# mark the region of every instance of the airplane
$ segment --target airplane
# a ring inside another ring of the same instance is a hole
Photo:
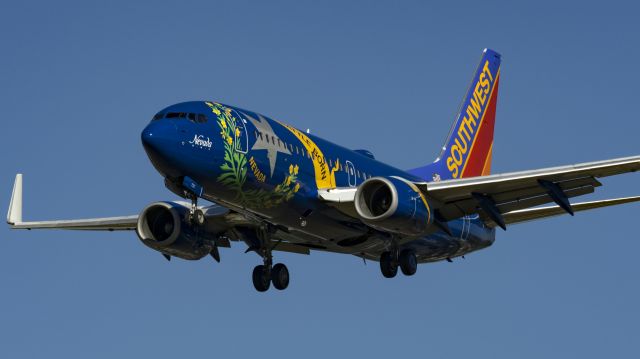
[[[265,292],[272,286],[279,290],[288,288],[290,277],[288,269],[283,263],[273,264],[273,251],[307,254],[318,251],[346,254],[379,262],[382,276],[394,278],[399,270],[406,276],[414,275],[419,264],[453,259],[490,246],[494,243],[497,227],[505,230],[509,225],[598,208],[640,201],[640,196],[576,203],[571,203],[570,198],[592,193],[600,185],[599,178],[640,170],[640,156],[502,174],[491,174],[493,140],[500,73],[501,54],[485,48],[441,153],[433,163],[404,171],[377,160],[370,151],[348,149],[258,113],[212,101],[195,101],[176,104],[159,111],[141,133],[141,141],[151,163],[163,178],[166,188],[183,199],[179,201],[160,201],[149,204],[136,216],[48,221],[22,221],[23,176],[17,173],[6,220],[13,229],[134,230],[142,243],[170,260],[174,257],[195,261],[209,256],[220,263],[220,247],[230,247],[232,242],[245,242],[248,252],[255,252],[263,260],[251,273],[256,291]],[[201,206],[199,200],[209,201]]]

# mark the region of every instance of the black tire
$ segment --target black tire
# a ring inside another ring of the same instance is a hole
[[[253,284],[256,290],[260,292],[264,292],[268,290],[270,286],[270,279],[264,265],[257,265],[253,270],[252,276]]]
[[[399,257],[399,262],[402,273],[407,276],[411,276],[415,274],[417,270],[417,265],[418,265],[416,256],[414,251],[409,249],[404,249],[401,253]]]
[[[279,290],[283,290],[287,288],[289,283],[289,272],[286,266],[282,263],[278,263],[273,266],[271,278],[274,287]]]
[[[385,252],[381,254],[380,263],[380,268],[382,273],[385,278],[392,278],[396,276],[398,269],[398,264],[394,261],[393,257],[390,252]]]
[[[202,210],[199,209],[195,211],[194,216],[194,223],[200,226],[204,225],[206,220],[204,213]]]

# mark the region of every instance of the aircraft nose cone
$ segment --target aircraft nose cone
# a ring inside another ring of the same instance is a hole
[[[175,142],[176,130],[175,125],[166,121],[161,120],[152,122],[141,132],[141,139],[144,146],[149,147],[157,151],[161,151],[174,140]]]
[[[166,174],[171,171],[171,158],[176,149],[177,133],[175,125],[169,121],[165,120],[157,120],[150,123],[141,133],[141,140],[144,148],[150,160],[159,172]]]
[[[141,140],[145,148],[148,147],[154,147],[155,143],[154,143],[156,138],[158,138],[158,136],[157,135],[154,139],[154,133],[153,129],[149,128],[152,126],[148,126],[142,131],[141,136]]]

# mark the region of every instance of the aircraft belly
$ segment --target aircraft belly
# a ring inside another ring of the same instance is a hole
[[[488,247],[493,244],[495,237],[495,230],[485,227],[481,222],[476,219],[463,218],[461,220],[449,222],[454,235],[450,236],[442,232],[438,232],[417,240],[408,243],[407,246],[415,250],[419,262],[421,263],[438,261],[460,256],[478,250]]]

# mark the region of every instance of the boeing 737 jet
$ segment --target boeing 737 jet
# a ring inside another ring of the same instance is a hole
[[[120,217],[48,221],[22,221],[22,174],[16,176],[7,221],[14,229],[134,230],[142,243],[170,260],[175,257],[194,261],[209,256],[220,262],[219,247],[229,247],[234,242],[243,242],[263,260],[254,268],[252,278],[256,291],[267,291],[271,285],[282,291],[289,285],[289,271],[283,263],[272,264],[274,250],[307,254],[314,250],[351,255],[379,262],[382,275],[387,278],[396,277],[399,267],[406,276],[415,275],[418,264],[452,259],[493,245],[497,228],[553,216],[638,201],[640,196],[578,203],[571,203],[571,198],[591,193],[601,185],[599,178],[640,170],[640,156],[502,174],[491,174],[493,139],[500,74],[501,56],[493,50],[485,49],[459,112],[440,154],[434,162],[418,168],[403,170],[376,160],[372,152],[345,148],[258,113],[213,101],[198,101],[175,104],[158,112],[141,133],[142,146],[169,190],[185,200],[149,203],[138,215]]]

